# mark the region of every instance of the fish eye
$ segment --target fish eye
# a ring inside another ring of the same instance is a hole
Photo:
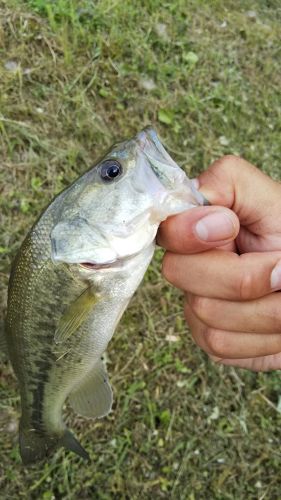
[[[100,175],[102,179],[103,180],[107,182],[113,181],[115,178],[119,177],[122,173],[122,167],[120,163],[116,160],[110,159],[109,160],[105,160],[101,165],[99,171],[100,169]]]

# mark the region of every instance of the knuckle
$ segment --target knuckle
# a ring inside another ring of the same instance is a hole
[[[270,321],[272,331],[276,332],[277,333],[281,333],[281,321],[280,304],[278,304],[279,300],[278,302],[274,300],[270,305],[270,310],[269,314],[265,312],[265,314],[261,317],[261,321],[264,321],[264,317],[266,317],[267,321]]]
[[[241,162],[241,158],[237,155],[229,154],[228,155],[224,155],[222,158],[222,162],[229,167],[232,166],[237,166],[237,164]]]
[[[235,179],[239,173],[241,166],[241,162],[245,162],[239,156],[231,155],[225,155],[214,162],[210,168],[210,172],[215,178],[219,180],[232,178]]]
[[[190,305],[192,309],[197,316],[201,318],[206,315],[207,310],[208,311],[209,302],[210,302],[208,298],[196,295],[194,295],[190,297]]]
[[[210,328],[208,328],[205,333],[205,341],[210,353],[218,357],[224,357],[225,353],[225,345],[224,336],[217,330]]]
[[[234,155],[226,155],[218,159],[212,164],[211,168],[214,172],[214,173],[218,170],[225,170],[229,171],[231,169],[236,169],[239,164],[240,164],[241,160],[242,159],[238,156]]]
[[[255,292],[255,282],[253,274],[251,272],[243,271],[243,273],[240,277],[238,284],[238,295],[239,299],[243,301],[248,300],[254,298]]]

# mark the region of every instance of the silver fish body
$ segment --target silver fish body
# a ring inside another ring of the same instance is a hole
[[[22,414],[20,424],[20,451],[24,464],[35,462],[50,454],[59,444],[87,459],[88,454],[66,427],[61,415],[66,399],[77,413],[88,418],[102,417],[110,411],[112,403],[112,391],[101,358],[130,299],[141,281],[153,255],[155,236],[160,222],[171,215],[204,203],[204,199],[166,152],[154,131],[149,128],[141,132],[134,138],[114,146],[101,162],[84,174],[52,201],[28,234],[13,264],[9,286],[6,333],[9,355],[20,386]]]

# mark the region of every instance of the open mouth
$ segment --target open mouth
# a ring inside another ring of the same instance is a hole
[[[136,256],[138,252],[132,254],[127,256],[121,257],[111,262],[102,263],[88,262],[82,262],[78,265],[86,269],[92,270],[113,269],[122,267],[123,265],[131,260]]]
[[[79,264],[82,267],[88,269],[97,270],[101,269],[105,269],[113,267],[115,267],[115,264],[122,259],[117,259],[116,261],[109,263],[99,264],[97,263],[83,262]]]

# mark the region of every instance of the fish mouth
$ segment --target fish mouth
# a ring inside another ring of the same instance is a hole
[[[109,263],[101,264],[85,262],[79,263],[79,267],[80,266],[87,269],[95,270],[106,269],[112,267],[117,261],[113,262],[115,263]]]
[[[109,263],[98,263],[82,262],[78,264],[81,267],[85,269],[92,270],[97,270],[108,269],[114,267],[115,267],[122,262],[123,259],[117,259],[116,261]]]
[[[127,263],[133,259],[137,254],[137,252],[123,257],[120,257],[113,261],[109,262],[102,263],[90,262],[79,262],[78,265],[83,268],[83,269],[96,271],[106,269],[117,269],[121,268]]]
[[[175,188],[176,186],[184,181],[185,174],[171,157],[161,142],[155,130],[149,126],[144,129],[136,135],[136,141],[143,155],[145,156],[149,163],[151,168],[158,179],[166,188],[171,189]]]
[[[210,205],[208,201],[194,186],[187,177],[185,173],[177,164],[169,154],[161,142],[155,130],[150,125],[138,133],[135,138],[141,152],[148,162],[151,169],[155,177],[158,181],[158,185],[150,179],[149,185],[147,185],[148,190],[155,184],[155,189],[154,198],[157,206],[161,208],[161,214],[165,213],[165,208],[172,204],[175,208],[166,212],[166,217],[198,205]],[[176,207],[176,199],[179,203],[180,199],[183,204]]]

